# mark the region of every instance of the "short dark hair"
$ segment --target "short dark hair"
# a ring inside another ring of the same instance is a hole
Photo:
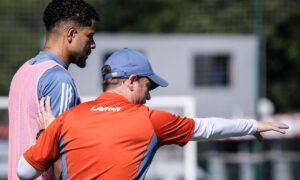
[[[43,19],[47,32],[51,31],[53,27],[54,27],[59,23],[65,21],[72,21],[76,23],[80,26],[90,26],[92,25],[92,21],[93,19],[97,21],[99,20],[99,16],[95,9],[90,5],[83,0],[52,0],[48,5],[45,10],[43,15]]]
[[[102,87],[103,92],[105,92],[110,89],[113,88],[120,86],[126,79],[128,79],[127,77],[117,78],[112,78],[104,79],[105,75],[112,73],[111,67],[108,65],[104,65],[101,70],[102,74],[102,80],[103,78]],[[138,82],[139,81],[143,78],[146,78],[150,80],[151,84],[151,87],[150,85],[149,90],[151,90],[157,87],[157,85],[150,79],[146,77],[142,76],[138,77],[137,78]]]
[[[102,85],[102,89],[104,92],[111,88],[120,86],[123,82],[124,82],[125,78],[112,78],[104,79],[105,75],[108,74],[112,73],[112,71],[109,65],[106,65],[102,67],[102,76],[103,80]]]

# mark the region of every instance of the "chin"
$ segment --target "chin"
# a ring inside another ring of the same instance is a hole
[[[86,66],[86,64],[75,64],[80,68],[85,68]]]
[[[140,105],[144,105],[146,103],[144,102],[137,102],[133,104]]]
[[[86,60],[85,59],[84,60],[80,60],[75,64],[79,67],[82,68],[86,67]]]

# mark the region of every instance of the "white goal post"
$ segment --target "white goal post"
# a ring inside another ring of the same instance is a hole
[[[195,117],[196,113],[196,102],[194,97],[190,96],[153,96],[146,104],[147,106],[157,108],[161,108],[165,107],[170,108],[178,108],[178,107],[183,109],[183,115],[187,117]],[[197,178],[197,142],[193,141],[190,141],[184,148],[184,179],[187,180],[196,180]]]
[[[6,96],[0,96],[0,109],[8,109],[8,97]]]

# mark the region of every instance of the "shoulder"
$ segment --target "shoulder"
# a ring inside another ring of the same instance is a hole
[[[56,66],[46,71],[43,76],[48,77],[54,78],[60,80],[72,80],[72,78],[68,72],[61,67],[60,66]]]
[[[154,127],[158,128],[159,129],[167,127],[169,128],[174,127],[172,128],[177,128],[183,126],[184,126],[188,123],[193,123],[194,121],[193,119],[180,116],[180,115],[170,113],[165,111],[157,110],[150,110],[149,113],[149,117]]]
[[[149,111],[150,118],[151,117],[153,119],[166,119],[175,118],[178,116],[173,114],[172,114],[168,112],[159,110],[152,109],[147,111]]]
[[[73,82],[72,79],[72,78],[68,72],[61,67],[57,66],[54,67],[46,71],[42,76],[40,80],[43,81],[54,83],[55,82]]]
[[[62,91],[63,86],[67,85],[71,87],[75,87],[74,82],[70,74],[60,67],[58,66],[56,66],[48,70],[43,74],[39,80],[38,85],[38,95],[41,96],[47,95],[52,92],[56,92],[57,93]]]

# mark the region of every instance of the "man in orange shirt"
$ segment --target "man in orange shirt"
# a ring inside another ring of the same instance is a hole
[[[143,54],[135,50],[123,49],[111,55],[102,69],[103,83],[103,93],[94,101],[87,102],[74,107],[57,118],[50,125],[41,135],[35,144],[26,151],[19,161],[18,176],[22,179],[28,179],[37,177],[44,171],[61,155],[62,159],[62,179],[144,179],[155,153],[159,147],[170,144],[185,145],[189,140],[212,139],[253,134],[260,138],[259,132],[272,131],[284,133],[288,126],[284,124],[242,119],[228,120],[221,118],[187,118],[157,110],[151,110],[142,104],[151,99],[149,91],[159,86],[165,87],[169,84],[154,73],[148,60]],[[44,98],[41,102],[40,120],[52,114],[48,98],[46,102],[46,112],[44,108]]]

